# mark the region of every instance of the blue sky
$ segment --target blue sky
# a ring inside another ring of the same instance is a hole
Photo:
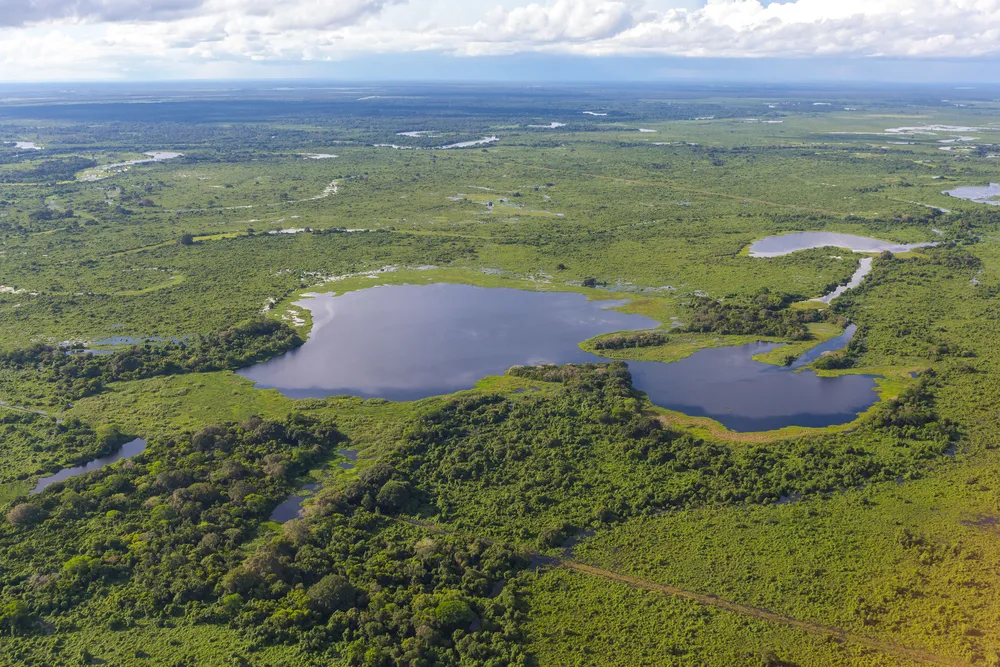
[[[773,81],[827,80],[1000,82],[1000,0],[638,0],[270,0],[4,0],[0,20],[0,81],[280,78],[542,81],[734,80]]]

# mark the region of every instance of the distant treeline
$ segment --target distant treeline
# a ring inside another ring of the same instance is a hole
[[[49,182],[69,180],[73,179],[78,171],[98,166],[96,161],[90,159],[73,156],[64,158],[48,160],[43,161],[31,169],[3,171],[0,175],[0,183],[12,183]]]

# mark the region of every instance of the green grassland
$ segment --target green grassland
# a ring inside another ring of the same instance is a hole
[[[456,102],[335,99],[328,109],[260,106],[259,116],[170,119],[141,118],[98,104],[75,121],[48,107],[0,107],[0,140],[36,140],[45,150],[21,153],[0,142],[0,346],[5,353],[39,343],[92,342],[115,336],[182,338],[217,332],[263,314],[310,333],[306,294],[434,282],[582,293],[660,322],[666,344],[598,352],[615,360],[677,361],[703,348],[767,340],[784,344],[757,359],[777,365],[840,333],[846,320],[858,327],[848,366],[818,372],[878,374],[881,401],[849,425],[751,434],[729,432],[716,422],[663,411],[632,390],[625,367],[516,369],[455,394],[406,403],[344,396],[299,401],[259,388],[230,371],[154,374],[70,398],[40,364],[0,367],[0,664],[229,665],[831,665],[1000,664],[997,438],[1000,385],[997,298],[1000,293],[1000,209],[947,197],[942,190],[1000,181],[1000,105],[982,101],[963,107],[840,90],[823,108],[801,98],[561,92],[539,101],[523,93],[483,99],[452,91]],[[808,322],[808,339],[687,331],[698,297],[736,302],[768,290],[801,304],[850,279],[859,256],[826,247],[767,259],[746,255],[754,239],[796,231],[838,231],[902,242],[941,241],[942,247],[877,259],[863,285],[834,301],[825,320]],[[36,478],[111,450],[128,434],[151,441],[138,458],[28,497]],[[268,520],[272,508],[307,480],[324,480],[301,519],[280,526]],[[90,167],[137,159],[147,150],[175,150],[184,156],[84,180]],[[975,143],[941,144],[953,134],[886,134],[890,128],[936,124],[975,127]],[[496,135],[499,142],[442,151],[435,146]],[[341,470],[340,447],[359,451],[356,469]],[[399,137],[399,133],[433,129],[439,137]]]

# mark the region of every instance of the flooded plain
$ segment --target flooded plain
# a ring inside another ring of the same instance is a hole
[[[292,398],[320,397],[343,394],[408,401],[470,388],[483,377],[502,374],[513,365],[583,363],[609,361],[580,349],[577,343],[602,333],[653,328],[659,324],[647,317],[608,310],[609,302],[591,301],[576,293],[539,292],[449,284],[378,286],[342,295],[319,295],[295,304],[312,310],[314,327],[304,346],[238,373],[265,388],[273,388]],[[653,404],[693,415],[713,418],[734,430],[767,430],[791,425],[820,426],[849,422],[877,400],[874,378],[865,376],[818,377],[814,372],[755,362],[751,356],[777,347],[775,343],[756,343],[743,346],[704,349],[677,363],[628,362],[636,389],[647,393]],[[846,338],[825,345],[844,344]]]
[[[87,181],[99,180],[128,169],[131,166],[143,164],[156,163],[184,156],[182,153],[167,151],[150,151],[142,154],[148,156],[146,159],[138,159],[105,165],[102,165],[86,171],[80,176],[80,180]]]

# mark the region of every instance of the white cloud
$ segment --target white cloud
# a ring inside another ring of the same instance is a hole
[[[366,53],[437,51],[469,56],[532,51],[589,55],[638,54],[728,57],[885,56],[904,57],[968,57],[1000,55],[1000,0],[798,0],[764,5],[757,0],[708,0],[700,6],[669,4],[672,0],[503,0],[463,2],[459,19],[449,0],[151,0],[0,0],[5,5],[0,30],[0,78],[70,75],[86,69],[101,77],[144,68],[181,71],[212,63],[295,62],[343,59]],[[424,2],[429,13],[424,17],[420,10]]]
[[[515,15],[524,26],[542,23],[563,0],[547,7],[531,6],[491,16],[493,25],[477,24],[475,33],[479,41],[466,47],[467,52],[510,52],[529,49],[557,50],[583,54],[652,54],[727,57],[786,57],[828,55],[965,57],[1000,53],[1000,0],[882,0],[876,3],[865,0],[802,0],[764,5],[757,0],[710,0],[701,8],[647,12],[638,20],[620,22],[618,30],[583,41],[566,38],[558,42],[537,38],[530,30],[512,31],[506,28]],[[623,3],[589,2],[609,8]]]
[[[198,10],[203,4],[205,0],[101,0],[4,0],[0,15],[0,25],[15,26],[57,20],[69,20],[75,22],[96,22],[134,20],[163,20],[178,17]]]
[[[550,4],[542,5],[535,3],[507,10],[498,7],[488,12],[485,18],[472,27],[471,32],[489,41],[507,41],[547,43],[566,41],[579,42],[612,37],[635,25],[631,3],[620,0],[556,0]]]

